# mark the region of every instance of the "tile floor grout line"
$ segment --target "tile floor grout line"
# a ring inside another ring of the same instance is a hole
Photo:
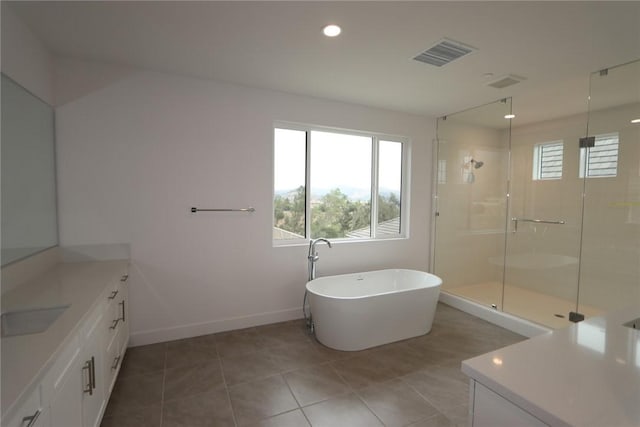
[[[400,380],[404,383],[410,388],[414,391],[424,400],[435,409],[436,409],[437,413],[443,416],[453,424],[456,424],[440,409],[439,405],[436,405],[425,396],[416,388],[407,381],[400,377]]]
[[[366,401],[357,390],[354,390],[354,394],[365,406],[380,422],[383,426],[386,426],[385,422],[378,415],[367,403]],[[363,388],[359,390],[363,390],[365,388]],[[376,385],[373,385],[369,387],[375,386]],[[381,384],[383,383],[379,383],[377,384]]]
[[[165,386],[167,374],[167,370],[168,348],[168,343],[165,346],[164,358],[163,369],[163,376],[161,396],[160,407],[160,427],[162,427],[164,420],[164,400]]]
[[[227,397],[227,401],[231,410],[231,413],[234,425],[236,427],[238,426],[238,424],[232,402],[231,401],[229,387],[227,383],[222,364],[222,359],[218,351],[217,341],[214,339],[216,354],[222,378],[225,391]]]
[[[330,367],[333,371],[345,385],[349,388],[350,392],[354,392],[356,390],[355,389],[340,373],[333,365],[333,364],[335,361],[329,364]]]
[[[280,376],[281,376],[289,391],[298,405],[298,409],[302,409],[302,406],[299,401],[292,389],[290,385],[283,374],[280,374]]]

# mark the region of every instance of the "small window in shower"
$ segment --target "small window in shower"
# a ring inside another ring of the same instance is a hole
[[[445,159],[439,159],[438,161],[437,176],[437,180],[438,184],[445,184],[447,183],[446,176],[447,176],[447,172],[446,168],[447,164]]]
[[[533,180],[553,180],[562,178],[563,158],[564,145],[562,140],[558,141],[553,141],[535,145],[533,152]]]
[[[596,177],[616,177],[617,173],[619,142],[619,137],[618,133],[612,133],[610,134],[596,135],[594,147],[580,148],[580,162],[579,177],[584,178],[585,176],[589,178]]]

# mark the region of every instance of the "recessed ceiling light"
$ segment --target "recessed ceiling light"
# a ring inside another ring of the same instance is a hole
[[[631,123],[638,124],[636,123],[640,123],[640,118],[636,119],[631,120]]]
[[[333,24],[328,24],[330,25],[326,25],[323,29],[323,34],[328,37],[334,37],[338,36],[341,32],[341,28],[337,25]]]
[[[508,114],[503,117],[506,119],[511,119],[515,118],[515,115],[513,114]]]

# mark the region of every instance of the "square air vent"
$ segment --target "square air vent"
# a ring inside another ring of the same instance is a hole
[[[440,67],[477,50],[470,46],[450,39],[444,38],[432,47],[412,58],[417,61]]]
[[[525,77],[509,74],[510,75],[503,76],[499,78],[486,84],[489,86],[500,89],[516,84],[526,79]]]

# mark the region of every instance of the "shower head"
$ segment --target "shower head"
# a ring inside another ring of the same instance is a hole
[[[484,162],[483,161],[479,161],[472,159],[471,158],[470,163],[473,164],[474,168],[477,169],[481,168],[484,164]]]

